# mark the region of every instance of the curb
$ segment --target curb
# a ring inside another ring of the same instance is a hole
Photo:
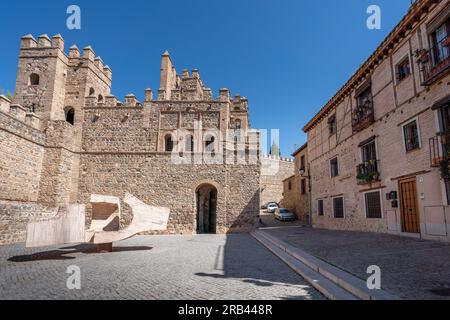
[[[283,255],[286,255],[300,263],[310,271],[316,273],[315,278],[323,277],[327,281],[343,290],[348,294],[358,299],[365,300],[401,300],[398,296],[389,293],[383,290],[368,290],[366,282],[355,276],[307,253],[302,250],[272,236],[261,230],[258,230],[251,235],[254,237],[287,264],[314,286],[315,282],[311,282],[311,277],[305,276],[292,267],[290,263],[286,262],[287,258]],[[319,288],[316,288],[329,298],[335,300],[348,300],[349,297],[345,298],[345,295],[337,296],[333,294],[329,296]],[[322,280],[322,282],[329,285],[328,283]],[[273,250],[274,247],[279,250]]]

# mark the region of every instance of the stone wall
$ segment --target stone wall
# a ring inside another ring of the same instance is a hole
[[[172,163],[169,155],[147,154],[143,155],[135,154],[114,154],[92,155],[84,154],[81,158],[81,165],[83,169],[81,173],[79,191],[79,202],[88,204],[91,194],[104,194],[116,196],[122,199],[127,192],[132,194],[149,205],[156,206],[169,207],[171,212],[167,234],[196,234],[196,190],[203,184],[211,184],[218,189],[218,203],[217,212],[218,222],[217,229],[219,233],[233,232],[252,229],[255,224],[258,213],[259,197],[258,183],[259,179],[259,166],[189,165],[177,165]],[[125,212],[123,217],[122,226],[129,224],[131,219],[129,208],[124,204]]]
[[[283,159],[273,156],[268,157],[266,156],[261,159],[261,191],[260,206],[268,202],[275,202],[279,203],[283,197],[283,181],[293,175],[295,167],[293,160]]]
[[[26,123],[26,114],[24,109],[19,106],[13,106],[5,105],[0,112],[0,199],[19,201],[37,201],[44,154],[45,135],[38,129],[39,123],[34,123],[34,127],[30,123]]]
[[[58,209],[54,207],[51,207],[32,202],[26,202],[8,201],[0,200],[0,245],[23,242],[26,240],[26,235],[27,225],[30,220],[49,218],[57,214]]]

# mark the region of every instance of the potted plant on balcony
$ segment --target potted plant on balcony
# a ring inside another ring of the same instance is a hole
[[[357,178],[361,183],[362,184],[370,184],[375,181],[378,181],[379,179],[379,173],[377,172],[371,172],[369,173],[358,173]]]
[[[450,47],[450,37],[448,37],[442,42],[443,46],[448,47]]]
[[[440,170],[441,178],[445,180],[450,180],[450,171],[449,167],[450,163],[449,160],[442,160],[440,163]]]

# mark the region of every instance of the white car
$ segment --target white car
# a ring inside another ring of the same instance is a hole
[[[275,219],[279,220],[280,221],[295,221],[296,219],[296,218],[295,214],[294,214],[287,209],[285,208],[279,208],[281,209],[277,209],[275,213]]]
[[[270,213],[276,213],[274,212],[278,209],[278,205],[275,203],[270,203],[267,207],[267,212]]]

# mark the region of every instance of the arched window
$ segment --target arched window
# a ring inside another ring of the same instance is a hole
[[[67,110],[65,114],[66,122],[71,123],[69,124],[74,125],[74,122],[75,112],[73,108],[71,108]]]
[[[95,94],[95,89],[94,88],[90,88],[89,92],[89,96],[94,96]]]
[[[103,99],[104,100],[102,95],[100,94],[98,97],[98,103],[103,103]]]
[[[194,140],[192,135],[188,135],[186,136],[185,145],[185,151],[188,152],[193,152],[194,150]]]
[[[165,151],[168,152],[172,152],[173,150],[174,145],[172,136],[170,134],[165,137]]]
[[[40,76],[37,74],[34,73],[30,75],[29,81],[29,85],[36,86],[40,84]]]
[[[209,152],[213,153],[215,151],[214,148],[215,137],[213,136],[207,136],[205,143],[205,148],[207,152]]]

